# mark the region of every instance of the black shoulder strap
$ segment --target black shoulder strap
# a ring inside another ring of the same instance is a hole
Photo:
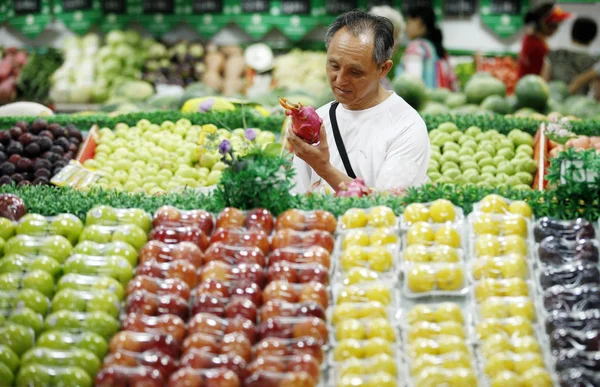
[[[346,171],[346,172],[350,178],[355,179],[356,177],[349,160],[347,152],[340,133],[337,121],[336,114],[336,110],[339,103],[336,101],[331,104],[329,112],[332,129],[337,148],[340,155]]]

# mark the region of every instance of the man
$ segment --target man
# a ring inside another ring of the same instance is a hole
[[[588,85],[593,82],[596,82],[595,93],[594,97],[598,100],[600,100],[600,62],[597,62],[590,68],[573,79],[573,80],[569,85],[569,93],[573,94],[577,93],[580,89]]]
[[[578,75],[593,66],[596,60],[590,53],[590,46],[597,34],[597,24],[593,19],[585,17],[578,17],[573,23],[571,31],[571,44],[570,48],[556,50],[551,52],[548,57],[551,68],[551,79],[554,80],[562,81],[568,84]],[[583,94],[587,94],[589,88],[585,87],[580,91]]]
[[[316,145],[309,145],[288,129],[288,138],[294,153],[294,165],[297,170],[295,192],[317,191],[324,192],[338,191],[341,183],[349,183],[354,177],[362,178],[368,186],[376,190],[402,189],[423,184],[427,181],[426,173],[430,157],[429,139],[425,123],[416,111],[395,93],[381,86],[380,80],[388,74],[393,64],[390,59],[394,44],[393,25],[388,19],[359,11],[352,11],[338,17],[328,29],[325,40],[327,55],[326,70],[330,87],[336,100],[318,109],[317,113],[323,120],[320,135],[320,142]],[[334,140],[334,128],[331,117],[335,118],[341,139],[340,144]],[[342,159],[347,155],[346,164]]]

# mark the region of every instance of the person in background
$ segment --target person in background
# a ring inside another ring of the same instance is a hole
[[[549,50],[546,39],[555,34],[561,22],[569,18],[571,14],[563,11],[561,8],[551,3],[545,3],[529,11],[528,11],[525,17],[525,23],[529,31],[526,34],[523,40],[521,49],[518,60],[518,78],[531,74],[542,76],[546,80],[550,80],[550,66],[547,60]]]
[[[595,93],[594,98],[600,101],[600,61],[599,61],[586,71],[579,75],[574,78],[569,85],[569,93],[573,94],[577,93],[580,89],[586,87],[592,82],[596,82]]]
[[[386,5],[378,6],[372,7],[369,13],[376,16],[384,17],[388,19],[392,22],[393,27],[394,43],[393,49],[392,58],[396,55],[399,42],[404,34],[405,26],[405,22],[404,18],[400,12]],[[391,82],[389,77],[384,77],[381,81],[382,86],[386,89],[391,90]]]
[[[436,18],[433,7],[417,6],[409,9],[406,14],[407,20],[406,31],[410,41],[403,55],[401,63],[396,69],[396,76],[406,72],[422,78],[427,88],[445,88],[457,91],[458,87],[457,77],[449,62],[447,53],[443,45],[443,34],[436,24]]]

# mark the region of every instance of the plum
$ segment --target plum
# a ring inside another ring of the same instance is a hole
[[[568,288],[561,286],[555,286],[546,290],[543,295],[544,308],[549,311],[556,310],[570,312],[584,311],[594,309],[600,309],[600,288],[597,286],[584,285],[576,288]]]
[[[545,237],[552,236],[561,237],[572,240],[584,238],[595,238],[595,231],[591,222],[585,219],[579,218],[574,220],[566,221],[559,220],[548,217],[544,217],[539,219],[534,228],[534,235],[536,242],[541,242]]]
[[[594,285],[600,285],[600,272],[596,266],[588,264],[571,264],[558,267],[552,267],[544,269],[540,275],[540,284],[544,290],[556,285],[562,285],[566,287],[574,287],[585,284]]]
[[[562,328],[568,328],[580,331],[591,330],[595,329],[600,330],[600,310],[590,310],[586,311],[572,313],[557,311],[551,312],[545,321],[545,326],[546,332],[550,334],[555,330]]]

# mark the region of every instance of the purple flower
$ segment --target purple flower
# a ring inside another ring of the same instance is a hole
[[[245,136],[247,140],[252,141],[256,138],[257,134],[256,130],[250,128],[245,130]]]
[[[214,98],[210,98],[201,102],[198,107],[198,111],[202,113],[207,112],[212,108],[215,102]]]
[[[219,146],[219,152],[224,155],[225,154],[229,153],[231,150],[231,144],[227,139],[223,140]]]

